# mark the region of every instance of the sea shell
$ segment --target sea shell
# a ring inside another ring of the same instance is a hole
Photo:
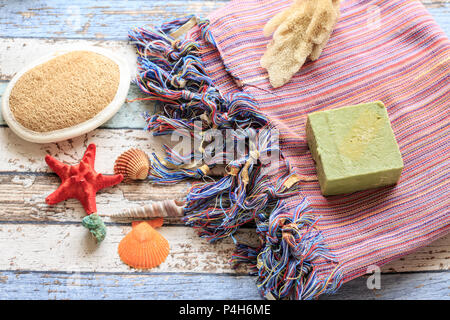
[[[132,227],[136,227],[138,224],[143,223],[147,223],[152,227],[156,229],[162,226],[164,221],[163,218],[156,218],[154,219],[142,221],[133,221],[132,223]]]
[[[130,149],[119,156],[115,162],[114,171],[115,174],[122,174],[126,180],[143,180],[147,178],[150,166],[149,159],[145,152],[141,150],[137,149]]]
[[[165,200],[163,201],[156,201],[148,205],[127,209],[121,212],[117,213],[111,215],[112,218],[152,218],[161,217],[165,218],[182,217],[183,215],[184,202],[175,200]]]
[[[143,222],[141,223],[135,223],[133,226],[132,231],[127,234],[120,242],[118,248],[118,253],[122,261],[126,264],[134,268],[141,269],[148,269],[156,267],[165,261],[169,253],[169,244],[167,240],[147,222]]]

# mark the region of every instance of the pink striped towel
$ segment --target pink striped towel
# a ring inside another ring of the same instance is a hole
[[[253,254],[259,257],[256,266],[259,271],[258,285],[266,296],[281,298],[314,298],[325,292],[330,292],[341,284],[364,274],[371,265],[381,266],[443,236],[450,230],[449,197],[449,151],[450,41],[419,1],[375,0],[342,0],[341,5],[341,16],[329,42],[318,60],[306,63],[286,85],[276,89],[270,86],[266,71],[258,64],[270,39],[263,36],[263,26],[273,15],[289,6],[292,1],[280,0],[235,0],[210,15],[208,28],[201,25],[192,27],[187,38],[201,45],[201,61],[215,85],[223,95],[239,90],[254,97],[260,110],[281,133],[280,148],[292,171],[301,177],[300,192],[285,199],[285,211],[294,216],[306,197],[315,217],[320,217],[313,227],[321,233],[322,241],[334,258],[319,257],[311,260],[307,267],[310,275],[302,274],[302,265],[287,263],[283,269],[277,269],[272,260],[261,256],[265,253],[259,247]],[[305,135],[306,115],[311,112],[367,102],[381,100],[386,106],[404,162],[404,169],[400,181],[396,186],[358,192],[351,194],[326,197],[322,196],[316,179],[315,166],[307,146]],[[248,248],[246,256],[252,256]],[[292,283],[293,276],[298,283]]]

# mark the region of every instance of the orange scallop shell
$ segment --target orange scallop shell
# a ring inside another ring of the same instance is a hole
[[[141,150],[137,149],[130,149],[119,156],[115,162],[114,171],[115,174],[122,174],[125,180],[143,180],[147,178],[150,166],[149,159],[145,152]]]
[[[124,263],[134,268],[141,269],[148,269],[156,267],[165,261],[169,253],[169,243],[162,235],[151,226],[151,224],[158,226],[162,225],[162,220],[154,219],[158,221],[150,222],[153,220],[133,223],[132,231],[127,234],[120,242],[118,248],[118,252],[121,259]]]
[[[149,224],[152,227],[156,229],[157,228],[161,227],[163,224],[164,219],[160,217],[149,220],[141,221],[134,221],[132,222],[132,226],[133,228],[139,224],[144,222]]]

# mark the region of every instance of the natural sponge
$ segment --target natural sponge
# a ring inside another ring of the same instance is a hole
[[[29,130],[42,133],[67,128],[84,122],[94,117],[111,103],[115,96],[119,86],[120,78],[119,66],[112,60],[105,56],[94,52],[79,50],[60,55],[27,71],[15,84],[9,97],[9,107],[16,121]]]
[[[267,49],[260,62],[262,67],[268,71],[270,83],[275,88],[283,85],[289,81],[294,74],[298,71],[308,58],[313,61],[318,59],[323,49],[328,41],[340,14],[339,8],[340,0],[294,0],[294,3],[288,8],[274,16],[264,27],[264,35],[268,37],[273,33],[272,41],[268,44]]]

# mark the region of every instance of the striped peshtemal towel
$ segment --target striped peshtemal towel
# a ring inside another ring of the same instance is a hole
[[[291,1],[247,0],[233,1],[210,16],[210,30],[218,47],[204,45],[203,61],[209,73],[223,92],[238,88],[251,94],[258,102],[260,107],[277,126],[282,135],[281,149],[294,169],[315,181],[315,166],[307,146],[305,135],[306,115],[311,112],[378,100],[384,101],[405,164],[400,182],[396,186],[325,198],[321,195],[318,181],[303,182],[302,191],[321,218],[318,225],[328,246],[335,254],[343,269],[345,282],[366,273],[368,266],[384,264],[431,242],[450,231],[449,157],[450,41],[419,1],[380,0],[376,1],[347,0],[341,2],[341,16],[328,44],[318,61],[306,63],[288,84],[276,89],[271,88],[266,71],[260,67],[259,62],[269,40],[261,33],[265,23],[275,14],[290,5]],[[197,41],[202,40],[194,30],[192,35]],[[290,201],[300,201],[294,197]]]
[[[369,1],[346,0],[341,2],[341,17],[328,43],[319,60],[305,64],[289,83],[280,88],[272,89],[265,71],[258,64],[269,40],[262,33],[263,26],[273,15],[290,5],[292,1],[246,0],[233,1],[210,16],[210,29],[218,48],[205,45],[203,61],[208,71],[222,91],[226,92],[237,87],[251,94],[258,102],[260,107],[279,128],[282,138],[282,151],[299,173],[315,180],[315,166],[306,144],[305,131],[306,115],[311,112],[378,100],[384,101],[404,162],[404,169],[400,181],[396,186],[325,198],[321,195],[318,181],[304,182],[302,191],[321,218],[319,224],[328,245],[336,255],[344,270],[344,281],[348,281],[365,273],[369,265],[382,265],[427,244],[448,232],[450,228],[449,159],[450,41],[419,1],[397,1],[391,0]]]
[[[334,257],[332,261],[320,258],[312,264],[315,276],[303,283],[293,298],[316,297],[327,288],[316,283],[339,282],[336,286],[366,273],[369,266],[380,266],[444,236],[450,230],[449,197],[449,157],[450,41],[418,0],[341,0],[341,16],[327,45],[317,61],[306,63],[286,85],[275,89],[271,87],[266,71],[260,67],[259,61],[265,51],[269,38],[263,36],[263,27],[270,18],[290,5],[292,1],[278,0],[235,0],[209,16],[208,35],[202,26],[195,26],[188,34],[188,38],[200,44],[202,63],[218,89],[224,94],[239,90],[255,98],[259,108],[281,133],[280,147],[292,171],[301,176],[300,193],[285,199],[286,207],[292,214],[307,199],[314,215],[320,218],[313,227],[321,232],[322,241]],[[404,168],[398,185],[336,196],[322,197],[317,180],[315,165],[307,146],[305,132],[306,114],[317,111],[377,100],[384,102],[404,161]],[[281,292],[280,283],[290,276],[287,272],[283,278],[269,285],[262,280],[263,294]],[[311,287],[316,287],[314,294],[307,294]]]

